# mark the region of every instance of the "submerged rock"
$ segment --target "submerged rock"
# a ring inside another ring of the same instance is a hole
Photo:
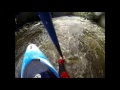
[[[100,27],[96,25],[91,23],[90,21],[83,18],[74,16],[69,17],[67,16],[63,16],[65,17],[61,17],[53,18],[53,22],[58,38],[61,49],[65,58],[65,65],[66,69],[72,78],[104,78],[105,76],[105,30]],[[16,77],[20,77],[21,64],[24,53],[29,43],[33,43],[37,45],[40,49],[48,58],[56,69],[58,70],[58,61],[59,55],[51,40],[42,23],[40,22],[35,22],[35,23],[23,26],[23,28],[19,31],[23,31],[21,32],[16,33],[15,58],[16,60],[15,69],[16,67],[15,74]]]

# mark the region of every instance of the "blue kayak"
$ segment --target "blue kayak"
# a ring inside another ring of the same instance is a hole
[[[58,72],[57,71],[50,62],[48,58],[41,52],[43,51],[40,51],[38,47],[34,44],[30,44],[30,46],[29,44],[24,55],[22,65],[21,74],[21,78],[27,78],[25,77],[30,78],[31,78],[33,74],[35,74],[36,72],[36,74],[40,72],[41,74],[40,75],[44,76],[50,74],[51,76],[51,71],[54,75],[55,76],[57,77],[55,78],[60,78]],[[45,73],[42,73],[45,71],[48,70],[50,70]],[[31,62],[35,61],[34,62],[34,63]],[[26,75],[28,76],[25,76]]]

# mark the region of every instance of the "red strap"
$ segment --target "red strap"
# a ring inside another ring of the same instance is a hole
[[[65,71],[61,73],[60,78],[70,78],[70,77],[67,72],[65,72]]]

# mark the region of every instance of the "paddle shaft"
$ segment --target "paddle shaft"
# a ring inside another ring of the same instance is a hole
[[[57,37],[53,24],[51,17],[51,16],[50,12],[38,12],[38,15],[45,27],[50,37],[58,52],[63,59],[63,55],[61,51],[61,50],[58,39],[57,38]]]

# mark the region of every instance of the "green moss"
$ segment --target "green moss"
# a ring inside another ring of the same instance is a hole
[[[94,13],[95,12],[74,12],[73,15],[78,16],[91,20],[94,18],[98,18],[97,17]]]

